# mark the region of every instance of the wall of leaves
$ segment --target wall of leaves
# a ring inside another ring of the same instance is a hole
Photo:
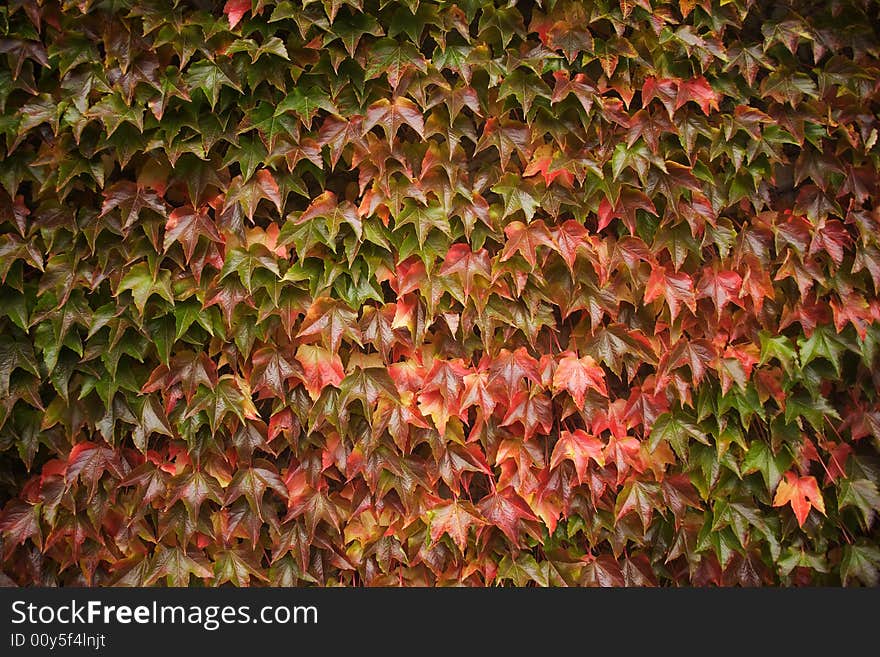
[[[875,0],[620,0],[519,2],[384,0],[11,0],[0,12],[0,581],[22,585],[873,585],[878,581],[880,390],[880,146],[880,7]]]

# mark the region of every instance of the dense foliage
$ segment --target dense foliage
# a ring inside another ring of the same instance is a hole
[[[877,522],[880,431],[880,145],[880,8],[874,0],[622,0],[519,2],[383,0],[12,0],[0,9],[0,550],[4,581],[20,584],[631,585],[876,584],[880,565]]]

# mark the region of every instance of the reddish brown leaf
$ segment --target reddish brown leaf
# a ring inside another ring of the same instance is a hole
[[[446,504],[438,505],[429,511],[429,523],[431,540],[436,543],[443,534],[448,534],[462,552],[466,551],[469,531],[472,528],[478,528],[486,524],[479,511],[470,502],[455,500]]]
[[[478,503],[477,507],[483,518],[491,525],[497,526],[514,545],[521,546],[520,535],[523,525],[523,521],[530,522],[537,522],[538,518],[534,515],[523,499],[509,486],[500,491],[486,496]]]
[[[197,210],[191,206],[184,206],[171,212],[165,225],[164,248],[166,252],[174,242],[180,242],[183,247],[187,263],[191,260],[199,240],[203,236],[212,241],[217,242],[223,241],[214,223],[208,215],[208,207],[203,207]]]
[[[474,253],[467,244],[454,244],[448,251],[443,265],[440,270],[440,275],[445,276],[452,274],[457,274],[463,286],[465,298],[469,298],[473,290],[481,284],[475,279],[482,278],[484,287],[491,279],[490,260],[488,252],[483,248]]]
[[[652,264],[651,274],[646,284],[644,299],[645,303],[650,303],[663,296],[669,308],[672,321],[676,318],[682,304],[689,308],[696,315],[696,300],[692,278],[685,272],[671,272],[664,266]]]
[[[516,253],[520,253],[533,268],[536,264],[536,248],[542,245],[552,248],[556,248],[551,235],[543,220],[537,220],[527,225],[519,221],[511,221],[504,229],[507,238],[507,242],[500,258],[502,262],[508,260]]]
[[[396,96],[393,100],[381,99],[375,102],[368,107],[363,125],[364,132],[369,131],[372,127],[379,125],[385,133],[387,139],[391,141],[395,138],[401,126],[408,125],[423,139],[425,138],[424,127],[424,121],[422,113],[416,104],[403,96]]]
[[[525,440],[528,440],[538,432],[544,435],[549,434],[553,425],[552,405],[545,395],[539,393],[533,396],[528,391],[520,391],[511,399],[509,408],[500,426],[510,426],[518,422],[523,426]]]
[[[337,353],[344,337],[360,344],[360,332],[357,327],[357,315],[340,301],[327,297],[318,297],[312,304],[308,310],[296,338],[306,337],[312,340],[319,340],[332,352]]]

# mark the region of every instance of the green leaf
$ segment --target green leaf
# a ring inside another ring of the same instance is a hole
[[[779,568],[783,575],[788,576],[795,568],[800,567],[815,571],[821,573],[827,573],[830,569],[827,558],[823,553],[807,551],[798,546],[792,546],[783,551],[782,555],[777,562]]]
[[[40,373],[31,343],[27,341],[17,341],[8,336],[0,336],[0,397],[5,397],[9,392],[10,375],[18,368],[39,377]]]
[[[831,406],[825,398],[819,395],[814,398],[804,393],[798,393],[787,398],[785,408],[785,423],[791,423],[796,420],[800,422],[799,418],[804,417],[816,431],[823,432],[829,419],[840,420],[840,416],[835,408]]]
[[[818,326],[809,338],[798,338],[798,344],[802,367],[806,367],[811,362],[817,358],[823,358],[833,365],[837,376],[841,376],[840,363],[841,354],[847,349],[847,345],[833,330],[831,326]]]
[[[143,115],[145,110],[141,107],[129,107],[120,95],[114,94],[105,97],[86,112],[87,117],[100,119],[105,127],[107,137],[112,136],[122,123],[128,123],[136,127],[139,132],[143,132],[144,124]]]
[[[264,572],[259,559],[252,553],[241,548],[221,550],[214,558],[214,579],[212,583],[216,587],[228,581],[238,587],[249,586],[251,577],[266,582],[269,578]]]
[[[185,78],[189,89],[201,89],[210,103],[211,109],[214,109],[219,99],[221,88],[225,86],[242,93],[241,87],[229,77],[227,73],[216,63],[208,60],[201,60],[190,65]]]
[[[864,478],[856,479],[844,478],[840,484],[838,506],[841,509],[851,506],[858,508],[862,516],[865,528],[870,528],[873,524],[876,515],[880,510],[880,494],[876,485],[873,481]]]
[[[742,474],[746,475],[760,471],[769,492],[773,492],[781,479],[783,473],[791,466],[792,458],[784,449],[775,455],[768,445],[761,441],[753,441],[742,463]]]
[[[499,101],[513,95],[521,106],[524,114],[528,116],[533,102],[538,95],[549,100],[552,94],[550,89],[542,79],[533,73],[526,71],[522,68],[518,68],[505,77],[499,88]]]
[[[841,562],[841,579],[844,586],[848,585],[854,578],[866,586],[873,587],[877,586],[880,579],[880,550],[877,546],[860,542],[861,543],[843,546],[843,556]]]
[[[395,230],[408,224],[413,225],[419,242],[419,246],[423,247],[431,231],[437,228],[451,238],[452,234],[447,213],[438,205],[424,206],[415,202],[407,201],[395,221]]]
[[[783,335],[773,335],[766,331],[762,330],[759,334],[761,348],[759,365],[763,365],[774,358],[778,360],[788,374],[791,375],[798,366],[798,354],[790,338]]]
[[[518,587],[523,587],[532,582],[542,587],[549,587],[549,575],[547,571],[547,563],[539,564],[533,555],[524,551],[512,559],[508,554],[504,556],[498,566],[498,571],[496,576],[499,581],[509,581]]]
[[[196,321],[211,335],[213,335],[213,330],[210,322],[203,312],[201,303],[197,301],[176,302],[174,311],[175,323],[175,340],[179,340],[184,336],[191,325]]]
[[[313,119],[319,110],[323,110],[333,114],[338,114],[339,110],[326,92],[316,87],[303,87],[297,86],[278,104],[274,111],[276,117],[286,112],[292,112],[298,116],[307,129],[311,129]]]
[[[259,139],[243,137],[239,141],[239,146],[230,147],[224,159],[224,165],[236,163],[239,165],[244,183],[247,182],[253,175],[255,171],[265,163],[267,155],[266,145]]]
[[[651,428],[650,437],[648,444],[649,449],[653,452],[661,441],[665,441],[669,443],[678,457],[687,462],[688,446],[689,439],[693,439],[704,444],[710,444],[706,435],[686,414],[673,412],[660,415]]]
[[[249,293],[253,292],[252,282],[255,270],[261,268],[270,271],[277,277],[281,276],[277,261],[271,252],[264,246],[257,244],[246,250],[239,248],[229,249],[219,276],[221,281],[235,271]]]
[[[503,219],[521,210],[529,222],[533,219],[540,202],[530,191],[531,185],[515,174],[506,174],[492,187],[492,191],[502,196],[504,203]]]
[[[116,297],[124,291],[131,291],[138,312],[143,315],[147,301],[153,294],[157,294],[170,303],[174,304],[174,297],[171,287],[171,272],[166,269],[156,272],[155,276],[151,273],[147,263],[139,263],[129,269],[121,281],[115,293]]]
[[[386,74],[392,88],[396,88],[404,72],[411,68],[415,68],[423,73],[427,72],[427,64],[422,54],[413,44],[406,42],[400,43],[394,39],[382,38],[373,43],[370,48],[366,68],[366,81]]]
[[[659,502],[659,488],[656,484],[639,481],[632,481],[624,485],[617,497],[614,510],[615,519],[619,521],[624,516],[631,512],[635,512],[641,520],[642,526],[647,533],[655,508],[661,506]]]
[[[242,381],[230,375],[224,375],[218,379],[217,385],[212,389],[200,386],[193,398],[192,403],[184,416],[185,419],[193,417],[199,412],[205,411],[212,434],[215,434],[228,414],[234,414],[239,420],[254,419],[259,417],[250,395],[250,391]]]
[[[169,586],[182,587],[188,586],[191,574],[201,578],[213,577],[213,572],[208,561],[201,555],[195,552],[189,552],[179,547],[160,547],[153,560],[151,569],[143,585],[150,586],[165,576]]]

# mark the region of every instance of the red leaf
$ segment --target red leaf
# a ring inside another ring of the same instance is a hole
[[[579,249],[583,249],[588,243],[588,234],[586,228],[578,222],[573,220],[568,220],[562,226],[554,227],[552,230],[553,241],[555,248],[565,261],[568,266],[570,271],[574,271],[574,265],[577,255]]]
[[[364,307],[359,325],[364,341],[374,346],[383,356],[386,362],[390,361],[391,348],[398,343],[398,338],[392,327],[396,309],[395,304],[387,304],[379,308],[372,306]]]
[[[437,430],[441,436],[445,435],[447,425],[449,418],[457,414],[457,408],[451,408],[440,392],[435,390],[420,393],[418,397],[418,407],[419,411],[422,415],[431,417]]]
[[[466,300],[470,297],[472,290],[480,283],[475,279],[480,278],[487,282],[491,281],[490,260],[488,252],[484,249],[473,252],[468,244],[453,244],[447,253],[444,263],[439,272],[441,276],[447,276],[453,273],[457,274],[462,283]]]
[[[446,402],[457,410],[463,384],[463,377],[470,371],[460,359],[451,360],[435,359],[430,370],[425,377],[422,392],[438,392]]]
[[[611,220],[618,217],[622,219],[633,237],[637,234],[637,210],[643,210],[657,216],[657,210],[652,200],[642,191],[628,187],[623,187],[616,205],[612,207],[609,200],[604,197],[600,202],[598,210],[598,223],[597,230],[601,231],[609,224]]]
[[[271,345],[257,350],[252,355],[253,370],[250,379],[250,383],[255,393],[266,390],[277,397],[284,398],[286,394],[286,385],[289,380],[299,375],[301,371],[292,360],[292,348],[289,354],[277,345]]]
[[[484,123],[483,131],[475,150],[476,154],[491,146],[495,146],[499,153],[502,170],[506,169],[512,154],[515,151],[524,163],[528,160],[530,153],[531,134],[529,127],[520,122],[509,119],[500,119],[490,116]]]
[[[824,219],[820,221],[818,228],[812,238],[809,249],[809,254],[814,254],[822,250],[826,252],[837,266],[841,265],[843,261],[845,248],[850,244],[851,238],[843,223],[835,219],[827,220]]]
[[[676,109],[675,104],[679,85],[681,81],[677,78],[657,78],[653,76],[647,76],[643,84],[642,91],[642,104],[645,108],[653,98],[659,98],[667,110],[670,119]]]
[[[330,152],[331,166],[335,167],[345,147],[349,144],[356,144],[368,150],[363,135],[362,116],[355,116],[347,120],[338,118],[334,116],[328,116],[324,120],[319,131],[317,141],[319,146],[329,146]]]
[[[696,300],[692,278],[684,272],[670,272],[663,265],[652,264],[651,274],[646,285],[644,299],[645,303],[650,303],[662,296],[669,307],[672,321],[674,321],[679,312],[682,302],[696,315]]]
[[[168,366],[161,365],[152,372],[149,379],[141,389],[141,393],[149,393],[161,390],[166,391],[179,383],[188,400],[192,397],[199,385],[205,385],[213,390],[217,384],[218,378],[216,365],[205,352],[184,351],[175,355]]]
[[[746,258],[745,272],[742,281],[740,297],[744,299],[747,297],[751,299],[754,307],[755,314],[760,315],[765,298],[773,299],[775,292],[772,281],[769,274],[766,270],[756,258]]]
[[[338,386],[345,376],[343,365],[340,356],[319,346],[309,345],[300,345],[296,354],[297,361],[302,365],[304,373],[303,382],[311,398],[315,400],[319,397],[322,390],[329,385]]]
[[[229,22],[229,28],[232,29],[238,24],[244,15],[246,13],[251,10],[251,0],[227,0],[222,13],[226,14]]]
[[[455,500],[447,504],[435,507],[430,512],[430,535],[432,542],[436,543],[444,533],[449,535],[462,552],[466,551],[469,528],[484,526],[487,522],[482,518],[479,512],[470,502]]]
[[[597,89],[587,81],[586,75],[579,73],[572,78],[567,70],[559,70],[554,72],[555,84],[551,98],[551,103],[555,104],[563,100],[570,94],[574,94],[580,103],[586,113],[590,112],[597,94]]]
[[[283,205],[279,187],[272,173],[267,169],[259,169],[255,175],[255,183],[260,195],[270,201],[281,214]],[[276,225],[272,224],[270,227]]]
[[[610,224],[614,217],[614,208],[606,197],[603,197],[600,202],[597,213],[598,218],[597,231],[600,232]]]
[[[615,504],[615,518],[619,520],[629,513],[635,511],[641,520],[643,529],[647,531],[652,519],[655,508],[659,505],[659,489],[657,484],[639,481],[631,481],[625,485],[618,495]]]
[[[104,473],[109,470],[113,476],[121,479],[126,474],[123,462],[117,452],[105,446],[90,442],[81,442],[74,445],[68,456],[65,474],[65,483],[69,486],[79,477],[89,483],[92,494],[95,490],[98,481]]]
[[[406,446],[411,431],[415,428],[428,429],[429,425],[423,419],[417,408],[412,402],[412,393],[408,392],[403,395],[400,402],[386,397],[380,397],[373,415],[373,436],[380,436],[385,429],[389,431],[397,446],[403,450]]]
[[[693,383],[698,386],[703,379],[708,364],[712,362],[716,355],[716,351],[710,341],[702,339],[692,340],[681,337],[669,354],[668,367],[670,371],[686,365],[690,370]]]
[[[472,406],[477,406],[482,412],[485,417],[490,416],[495,409],[497,401],[489,386],[489,373],[486,371],[479,371],[474,373],[468,374],[463,377],[464,389],[460,405],[460,410],[463,411]]]
[[[675,523],[678,528],[685,516],[688,506],[700,510],[701,504],[697,492],[688,475],[684,474],[674,474],[664,477],[660,485],[661,494],[664,502],[675,518]]]
[[[847,323],[851,323],[856,330],[861,340],[865,340],[869,326],[876,320],[867,301],[863,296],[853,293],[845,294],[841,293],[841,301],[832,298],[829,302],[832,311],[834,324],[838,334],[844,329]]]
[[[290,408],[284,408],[271,416],[268,428],[268,442],[272,442],[277,436],[283,432],[289,431],[294,425],[294,419],[293,414]]]
[[[841,443],[835,446],[833,442],[828,446],[829,450],[828,464],[825,481],[825,484],[836,482],[841,477],[846,477],[846,464],[849,457],[853,450],[851,446],[845,443]]]
[[[336,194],[328,190],[313,199],[307,209],[295,220],[295,224],[302,224],[313,221],[317,218],[323,218],[326,222],[328,233],[332,240],[337,234],[340,226],[343,222],[351,226],[356,236],[361,237],[363,228],[361,219],[354,204],[349,201],[338,202]]]
[[[612,435],[605,449],[606,462],[614,464],[617,470],[616,484],[620,485],[626,480],[631,469],[641,473],[645,467],[641,458],[641,444],[636,438],[629,436],[619,438]]]
[[[481,473],[491,477],[493,473],[486,461],[482,448],[476,444],[472,443],[465,446],[452,442],[439,457],[437,463],[439,473],[443,481],[457,496],[460,492],[464,473],[471,472]]]
[[[717,271],[712,267],[708,266],[704,268],[698,289],[698,298],[707,298],[711,299],[715,307],[717,320],[721,319],[724,306],[730,303],[742,307],[740,299],[742,280],[741,276],[733,271]]]
[[[536,384],[541,384],[541,376],[538,362],[523,346],[512,352],[507,349],[502,349],[499,353],[491,362],[489,370],[493,386],[497,386],[510,399],[519,391],[528,380]]]
[[[592,431],[597,435],[606,430],[610,431],[612,436],[616,438],[623,438],[627,436],[627,432],[630,427],[624,418],[626,406],[626,399],[617,399],[612,402],[609,402],[607,410],[601,409],[595,413],[592,419]]]
[[[703,113],[708,115],[710,107],[719,110],[718,101],[719,97],[707,81],[702,75],[689,80],[681,81],[679,85],[675,105],[675,109],[682,107],[687,101],[694,101],[699,105]]]
[[[557,161],[556,156],[551,151],[547,151],[542,147],[535,152],[534,157],[523,172],[523,177],[530,177],[540,173],[544,181],[545,185],[549,186],[556,178],[560,178],[563,185],[570,189],[574,181],[574,175],[567,169],[563,166],[553,166]]]
[[[604,397],[608,396],[604,370],[596,362],[591,356],[585,356],[579,359],[574,352],[563,352],[553,378],[553,391],[566,390],[570,393],[578,408],[583,408],[587,388],[593,388]]]
[[[418,291],[422,286],[427,277],[425,266],[421,259],[417,256],[413,256],[399,262],[393,272],[393,277],[388,277],[389,283],[392,289],[399,298],[411,292]]]
[[[39,520],[40,512],[40,506],[26,503],[15,499],[4,509],[0,518],[0,532],[11,545],[22,545],[28,538],[32,538],[38,547],[42,548],[42,534]]]
[[[565,508],[561,492],[561,486],[562,482],[558,471],[545,469],[540,473],[538,484],[533,493],[526,496],[526,501],[534,512],[546,525],[551,535],[554,533],[560,516]]]
[[[148,209],[164,217],[166,213],[165,204],[157,193],[141,185],[128,181],[120,181],[103,191],[104,200],[101,210],[101,218],[115,208],[119,208],[123,227],[127,228],[135,224],[138,220],[142,210]]]
[[[561,462],[567,459],[574,463],[578,478],[578,483],[582,484],[587,481],[587,471],[591,459],[602,468],[605,464],[604,442],[580,429],[573,432],[563,430],[553,450],[550,464],[552,468],[558,467]]]

